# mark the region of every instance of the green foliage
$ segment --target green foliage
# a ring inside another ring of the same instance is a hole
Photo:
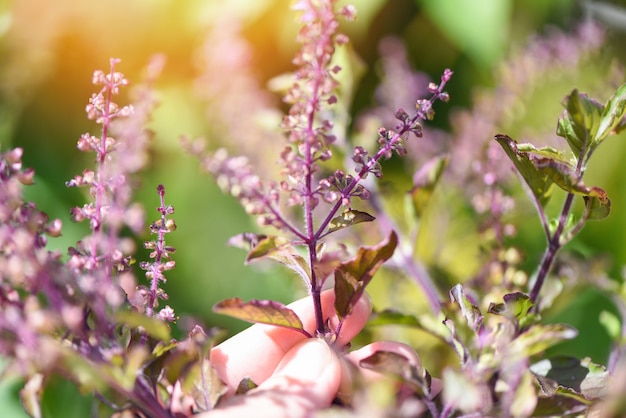
[[[345,211],[340,215],[334,218],[330,221],[329,226],[328,232],[331,233],[349,226],[364,222],[371,222],[375,220],[375,217],[365,212],[353,209],[349,209]]]

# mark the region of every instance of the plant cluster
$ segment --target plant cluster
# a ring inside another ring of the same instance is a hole
[[[560,281],[554,275],[558,252],[590,221],[608,217],[612,204],[604,189],[582,181],[598,146],[625,127],[626,85],[621,86],[604,104],[575,89],[565,99],[556,132],[563,146],[559,148],[520,143],[503,133],[487,133],[500,148],[488,147],[486,159],[477,162],[486,194],[469,196],[476,211],[490,215],[481,227],[494,251],[485,256],[485,266],[471,282],[442,287],[415,253],[417,234],[433,205],[437,188],[455,155],[422,155],[418,139],[430,133],[426,124],[435,117],[435,104],[451,100],[445,89],[454,74],[446,68],[438,81],[427,84],[428,98],[414,101],[413,110],[396,109],[388,126],[378,128],[374,141],[355,143],[339,132],[335,122],[341,118],[338,52],[349,40],[339,32],[339,18],[355,19],[353,6],[338,7],[335,0],[299,0],[293,7],[300,15],[299,50],[293,61],[297,69],[283,101],[290,106],[282,121],[285,143],[277,153],[281,178],[272,181],[260,176],[246,157],[230,155],[225,149],[207,152],[201,142],[182,141],[223,190],[237,199],[268,233],[244,232],[229,242],[247,250],[246,263],[270,258],[292,270],[305,284],[315,315],[315,329],[306,329],[295,311],[276,301],[232,298],[216,304],[214,311],[255,323],[267,324],[334,344],[345,320],[377,274],[409,277],[427,301],[419,313],[390,309],[377,310],[369,322],[371,332],[392,324],[419,330],[445,345],[455,360],[436,366],[381,349],[362,361],[360,367],[391,376],[391,398],[380,400],[368,395],[379,389],[357,378],[352,399],[337,398],[334,412],[361,416],[374,408],[389,416],[547,416],[581,414],[617,417],[626,411],[619,392],[624,385],[624,334],[616,317],[606,316],[603,321],[613,330],[614,348],[608,367],[583,359],[546,356],[547,349],[578,334],[571,325],[542,322],[542,313],[558,297]],[[154,107],[153,84],[164,62],[156,56],[143,83],[133,90],[133,105],[119,106],[114,99],[130,83],[117,69],[120,60],[111,59],[109,72],[95,71],[92,81],[99,88],[86,105],[87,117],[100,126],[100,135],[84,134],[78,140],[77,149],[95,154],[95,167],[69,180],[66,186],[87,188],[90,201],[71,210],[73,221],[89,223],[89,234],[63,254],[46,249],[47,239],[61,235],[61,224],[24,199],[22,187],[33,183],[34,170],[22,167],[20,147],[0,154],[0,353],[11,361],[3,374],[23,376],[22,404],[29,415],[41,418],[41,394],[51,376],[63,375],[97,400],[93,415],[164,417],[189,416],[219,407],[224,388],[211,367],[210,350],[220,334],[196,326],[184,340],[173,339],[170,326],[178,319],[162,286],[175,264],[173,247],[166,242],[167,234],[175,231],[174,209],[165,199],[165,186],[157,186],[158,218],[148,226],[154,239],[145,243],[150,259],[136,263],[131,233],[139,234],[145,226],[143,209],[133,203],[134,175],[146,165],[151,133],[144,128]],[[517,268],[519,252],[506,243],[516,228],[504,219],[514,201],[500,185],[495,161],[507,155],[537,211],[546,240],[545,252],[530,280]],[[403,195],[396,201],[376,183],[394,155],[421,162]],[[338,323],[332,323],[321,305],[322,290],[333,287]],[[626,290],[612,282],[598,284],[612,291],[616,307],[626,314]],[[392,69],[398,69],[402,58],[401,46],[385,41],[395,54]],[[554,218],[547,209],[549,201],[562,198],[560,210]],[[366,246],[358,231],[380,238],[378,243]],[[400,201],[406,208],[401,215],[388,209]],[[145,283],[137,281],[137,270],[144,271]],[[242,388],[254,388],[254,382],[243,382]]]

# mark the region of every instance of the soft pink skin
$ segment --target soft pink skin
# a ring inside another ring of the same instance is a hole
[[[228,385],[230,398],[217,409],[197,416],[203,418],[251,416],[258,418],[293,417],[306,417],[313,411],[328,407],[342,387],[349,386],[350,379],[335,349],[322,340],[315,338],[309,338],[293,330],[272,326],[256,324],[212,349],[211,362],[219,376]],[[367,322],[371,309],[370,298],[362,297],[345,320],[335,346],[340,350],[356,336]],[[403,355],[419,365],[419,358],[411,348],[403,344],[392,342],[377,342],[345,355],[356,366],[360,360],[380,350],[393,351]],[[313,335],[316,326],[310,298],[305,298],[288,305],[301,319],[306,330]],[[324,313],[331,317],[331,326],[338,324],[334,308],[334,292],[327,291],[321,294]],[[243,377],[249,377],[260,386],[243,396],[231,396]],[[367,378],[377,379],[382,376],[370,371],[364,370]]]
[[[256,324],[225,341],[211,350],[211,362],[219,376],[233,391],[244,377],[250,377],[255,383],[260,384],[273,374],[276,368],[287,352],[298,343],[307,339],[303,334],[286,328],[260,324]],[[363,297],[355,305],[352,312],[343,323],[340,335],[334,344],[339,347],[343,347],[355,337],[365,325],[371,311],[371,303],[367,297]],[[310,334],[314,335],[316,326],[310,298],[303,298],[288,305],[300,318],[304,327]],[[337,324],[337,319],[334,307],[334,292],[326,291],[321,294],[322,308],[326,316],[331,318],[331,326]]]

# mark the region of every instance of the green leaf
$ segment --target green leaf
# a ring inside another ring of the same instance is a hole
[[[552,147],[548,147],[536,148],[533,144],[527,143],[521,143],[517,144],[517,151],[534,155],[540,157],[545,157],[564,162],[568,161],[566,157],[558,150]]]
[[[249,253],[246,259],[246,263],[268,258],[279,262],[298,274],[307,286],[310,282],[310,271],[309,266],[305,259],[297,251],[291,244],[291,241],[285,238],[276,236],[264,236]]]
[[[602,113],[598,129],[594,137],[593,148],[596,147],[617,128],[626,114],[626,84],[623,84],[607,102]]]
[[[190,390],[186,391],[194,399],[196,408],[201,412],[213,410],[222,396],[228,392],[228,386],[221,381],[217,373],[205,356],[202,360],[194,364],[195,373],[191,373],[189,377],[194,377],[193,384]],[[185,389],[190,386],[189,381],[185,381],[183,387]]]
[[[449,161],[449,156],[439,156],[431,159],[424,164],[413,176],[413,187],[409,194],[412,202],[414,211],[417,217],[421,217],[425,209],[430,201],[436,187]]]
[[[579,332],[576,329],[568,325],[562,324],[538,324],[533,326],[513,340],[511,351],[513,353],[519,353],[525,356],[530,356],[541,353],[548,348],[566,340],[575,338]]]
[[[514,1],[508,0],[480,0],[468,1],[446,0],[418,0],[419,7],[425,11],[438,28],[454,45],[471,59],[473,63],[485,70],[492,67],[503,54],[505,50]]]
[[[504,303],[491,303],[488,309],[488,312],[493,314],[507,316],[505,317],[514,318],[520,323],[520,327],[524,327],[525,323],[536,320],[536,316],[529,312],[533,306],[533,303],[527,294],[520,292],[513,292],[503,296]]]
[[[576,173],[576,169],[571,164],[549,158],[531,158],[532,162],[540,172],[546,175],[558,186],[566,192],[586,196],[597,197],[603,201],[608,199],[606,192],[601,188],[593,186],[587,186],[578,178],[581,176]]]
[[[128,310],[126,311],[119,311],[114,314],[115,320],[119,323],[124,324],[132,328],[139,329],[141,330],[151,337],[159,341],[169,342],[171,339],[170,328],[166,323],[158,319],[149,317],[142,313],[135,311]]]
[[[391,258],[398,243],[398,239],[396,234],[393,230],[388,238],[384,241],[374,246],[359,248],[357,255],[352,259],[341,264],[335,271],[335,306],[337,314],[340,319],[344,318],[348,315],[363,293],[367,285],[371,280],[376,272],[382,265],[385,261]]]
[[[521,377],[515,386],[517,386],[509,388],[514,391],[514,397],[509,407],[509,416],[530,416],[537,405],[538,397],[536,391],[532,373],[525,369],[522,373]]]
[[[599,129],[601,117],[604,109],[603,105],[585,94],[580,93],[575,88],[570,95],[566,97],[563,104],[566,111],[560,118],[557,127],[557,135],[564,137],[567,141],[576,158],[582,158],[591,151],[592,141]]]
[[[619,343],[622,337],[621,332],[621,326],[620,319],[616,315],[608,311],[604,310],[599,313],[599,322],[606,331],[612,340]]]
[[[328,233],[333,232],[344,228],[350,226],[360,223],[365,222],[373,222],[376,218],[368,213],[364,212],[354,209],[348,209],[338,216],[332,219],[329,224],[329,228]]]
[[[589,133],[589,138],[593,138],[598,130],[601,115],[604,109],[604,106],[596,100],[583,93],[579,93],[577,89],[574,89],[570,95],[566,97],[564,105],[570,118],[577,126],[581,133]]]
[[[197,325],[189,332],[187,340],[179,342],[177,349],[168,353],[166,363],[163,368],[163,376],[172,384],[179,384],[183,395],[193,398],[198,411],[207,411],[213,409],[220,399],[228,390],[227,385],[222,382],[210,363],[209,354],[211,348],[220,340],[224,338],[224,331],[211,328],[207,334],[203,328]]]
[[[518,171],[541,206],[545,206],[548,202],[552,193],[552,181],[547,174],[539,171],[529,156],[529,151],[521,151],[518,147],[517,142],[508,136],[501,134],[497,134],[495,139],[503,148],[507,155],[513,163]]]
[[[245,302],[239,298],[231,298],[220,302],[213,307],[214,312],[227,315],[233,317],[249,322],[267,324],[288,328],[304,333],[303,325],[296,313],[283,304],[279,302],[268,300],[252,300]]]
[[[527,368],[525,359],[512,360],[498,356],[500,361],[506,364],[496,364],[495,367],[500,369],[498,373],[493,376],[497,379],[494,386],[495,394],[498,399],[498,404],[501,411],[497,416],[520,417],[528,417],[532,416],[538,402],[537,389],[536,391],[535,377]]]
[[[239,383],[235,392],[236,395],[241,395],[245,394],[249,391],[259,386],[251,379],[252,378],[245,376]]]
[[[55,354],[59,355],[59,366],[69,373],[72,380],[76,382],[80,389],[86,393],[97,391],[104,391],[109,388],[114,380],[110,371],[110,367],[105,367],[101,365],[95,365],[87,359],[69,347],[55,346],[57,347],[49,346],[48,349],[56,350]],[[53,355],[49,351],[46,355]]]
[[[610,214],[611,204],[611,200],[606,195],[602,196],[583,196],[585,204],[585,219],[592,220],[600,220],[606,218]]]
[[[398,325],[422,328],[421,322],[418,318],[413,315],[403,313],[391,310],[383,310],[385,311],[378,312],[371,315],[367,325],[371,326],[392,325]]]
[[[457,303],[461,310],[461,314],[465,319],[467,323],[473,331],[478,331],[482,325],[484,317],[477,306],[472,303],[465,295],[462,285],[458,284],[450,290],[451,300]]]
[[[257,243],[253,246],[246,259],[246,262],[256,261],[255,260],[269,257],[278,252],[280,252],[287,248],[291,247],[289,239],[277,236],[256,236],[260,238]],[[250,241],[252,244],[253,240]]]

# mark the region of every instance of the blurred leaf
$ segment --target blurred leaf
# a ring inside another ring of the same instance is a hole
[[[417,327],[421,328],[422,325],[419,319],[413,315],[401,313],[396,311],[389,310],[385,310],[380,312],[373,314],[368,321],[368,325],[372,326],[389,325],[400,325]]]
[[[205,355],[196,365],[199,370],[199,372],[194,381],[193,388],[190,393],[194,400],[198,410],[203,412],[212,410],[218,402],[221,397],[228,391],[227,385],[222,382]]]
[[[484,399],[490,395],[486,388],[471,379],[470,375],[450,368],[443,369],[443,397],[445,402],[466,413],[479,412],[484,405]]]
[[[404,383],[411,387],[413,391],[422,396],[430,397],[432,379],[429,373],[419,364],[412,364],[409,359],[402,355],[395,352],[387,351],[377,351],[368,357],[360,361],[359,364],[363,368],[375,371],[382,374],[390,374],[398,378]]]
[[[136,382],[137,376],[148,358],[149,354],[145,346],[134,346],[127,350],[123,359],[123,363],[118,366],[111,367],[109,373],[114,378],[116,383],[114,386],[120,386],[126,391],[131,392]]]
[[[456,326],[455,322],[449,318],[446,318],[443,322],[443,324],[449,332],[449,335],[443,337],[447,343],[449,343],[455,351],[460,360],[461,364],[465,364],[471,358],[469,347],[462,341]],[[469,329],[469,327],[465,326]]]
[[[115,320],[119,323],[124,324],[132,328],[143,330],[148,335],[160,341],[168,341],[171,339],[170,328],[166,323],[158,319],[149,317],[142,313],[135,311],[128,310],[126,311],[119,311],[114,314]]]
[[[332,219],[329,224],[329,232],[333,232],[344,228],[356,224],[364,222],[373,222],[376,218],[368,213],[353,209],[348,209],[338,216]]]
[[[156,344],[152,351],[152,355],[156,357],[159,357],[174,349],[178,344],[179,343],[175,340],[171,340],[170,342],[160,341]]]
[[[165,374],[171,384],[180,382],[183,396],[192,396],[199,410],[206,411],[211,410],[218,402],[222,395],[226,393],[227,387],[218,377],[209,360],[209,352],[219,338],[221,333],[215,329],[211,329],[208,335],[201,326],[195,326],[189,334],[187,340],[180,342],[177,350],[172,353],[168,357],[167,367],[164,367]]]
[[[586,196],[597,197],[602,201],[607,201],[608,197],[603,189],[593,186],[587,186],[579,179],[580,175],[576,173],[576,168],[569,164],[549,158],[531,158],[531,160],[538,170],[549,177],[554,183],[567,192]]]
[[[574,394],[570,394],[565,391],[560,392],[551,397],[541,396],[538,399],[537,405],[532,416],[539,417],[564,417],[585,416],[584,410],[586,411],[588,402],[584,402]],[[541,381],[538,385],[542,386]]]
[[[600,312],[599,318],[599,322],[602,327],[606,330],[612,341],[619,343],[622,339],[621,330],[621,325],[620,320],[617,315],[608,311],[604,310]]]
[[[525,316],[533,306],[533,303],[527,294],[520,292],[513,292],[503,296],[504,303],[500,304],[491,303],[487,312],[499,315],[509,315],[513,317],[518,318]]]
[[[231,298],[220,302],[213,307],[214,312],[231,316],[248,322],[274,325],[291,329],[305,333],[302,323],[296,313],[281,303],[279,302],[267,300],[252,300],[245,302],[238,298]]]
[[[341,250],[329,252],[321,251],[323,252],[318,252],[318,257],[321,253],[321,255],[315,263],[313,268],[315,272],[318,283],[322,285],[329,276],[341,263],[345,256],[345,252],[342,248]]]
[[[610,214],[611,204],[611,200],[605,195],[603,196],[583,196],[585,204],[585,211],[586,219],[591,220],[600,220],[606,218]]]
[[[503,54],[508,34],[512,8],[512,0],[480,0],[468,1],[446,0],[417,0],[418,4],[445,35],[476,64],[485,69],[491,68],[494,64]]]
[[[535,410],[538,399],[534,375],[527,369],[526,360],[509,362],[507,365],[501,365],[500,373],[496,374],[495,392],[499,398],[498,402],[502,411],[499,415],[513,417],[530,417]]]
[[[410,194],[416,216],[420,218],[431,199],[433,193],[449,161],[449,156],[439,156],[431,159],[424,164],[413,176],[413,187],[409,194]]]
[[[576,132],[576,127],[571,120],[566,117],[560,117],[557,123],[557,127],[556,134],[566,139],[570,148],[577,159],[581,157],[581,152],[584,145],[584,133]],[[578,137],[583,134],[582,138]]]
[[[392,231],[386,240],[374,246],[359,248],[357,254],[354,258],[343,263],[335,270],[335,306],[337,314],[340,319],[344,318],[351,312],[352,308],[357,302],[376,272],[387,259],[391,258],[398,243],[398,239],[395,231]]]
[[[531,312],[531,309],[534,305],[530,298],[527,294],[520,292],[513,292],[503,296],[504,303],[492,303],[489,305],[488,312],[494,314],[516,319],[518,324],[518,328],[522,329],[533,323],[538,319],[537,315]]]
[[[240,381],[238,385],[235,393],[238,395],[246,394],[249,391],[257,387],[258,385],[250,378],[246,376]]]
[[[236,235],[232,237],[228,240],[228,245],[248,251],[250,251],[257,246],[259,242],[267,237],[267,235],[246,232]]]
[[[163,376],[165,365],[172,352],[178,346],[179,342],[175,340],[171,340],[170,342],[159,341],[152,350],[151,356],[152,358],[147,365],[143,366],[143,373],[153,384],[157,384],[158,380]]]
[[[582,402],[588,402],[588,399],[593,399],[605,396],[608,392],[610,376],[605,367],[591,362],[588,358],[581,360],[571,357],[562,356],[549,359],[545,359],[531,365],[530,369],[539,379],[542,390],[549,396],[562,393],[568,393],[579,399]]]
[[[518,143],[517,146],[518,151],[523,152],[541,157],[545,157],[553,159],[558,161],[567,162],[567,158],[559,151],[552,147],[548,147],[536,148],[533,144],[527,143]]]
[[[282,237],[274,236],[267,236],[257,235],[254,237],[248,236],[247,238],[243,237],[240,239],[254,244],[254,238],[258,238],[258,240],[249,253],[245,262],[249,262],[271,256],[275,253],[281,251],[285,248],[290,248],[290,240]]]
[[[591,152],[596,147],[617,128],[626,114],[626,84],[623,84],[607,102],[602,113],[600,123],[594,138]]]
[[[484,318],[478,307],[471,302],[465,295],[462,284],[456,284],[450,291],[451,300],[455,301],[461,309],[461,313],[470,327],[475,332],[479,330],[482,325]]]
[[[269,258],[279,262],[298,274],[305,284],[309,285],[310,279],[309,266],[305,259],[297,253],[297,250],[291,245],[291,241],[285,238],[276,236],[263,236],[258,242],[256,246],[250,251],[246,259],[246,263],[263,259]]]
[[[508,411],[511,417],[521,417],[530,416],[535,409],[537,404],[538,398],[536,391],[532,373],[525,369],[524,368],[522,375],[517,384],[516,387],[511,388],[515,393],[513,400]]]
[[[565,340],[576,338],[578,331],[574,328],[564,324],[538,324],[533,326],[513,340],[512,345],[513,345],[512,352],[522,353],[525,356],[530,356],[538,354],[555,345]]]
[[[39,373],[37,373],[30,377],[26,382],[23,388],[19,393],[22,405],[26,413],[33,418],[42,418],[41,401],[41,396],[43,391],[44,375]]]
[[[57,347],[58,351],[61,356],[61,361],[65,369],[77,383],[81,391],[85,393],[97,391],[101,392],[106,390],[114,380],[111,375],[107,367],[97,367],[81,355],[75,351],[65,347]]]
[[[581,94],[575,88],[570,95],[566,97],[563,104],[567,112],[560,117],[557,127],[557,135],[566,134],[566,139],[575,156],[579,159],[584,157],[589,151],[600,124],[600,120],[604,109],[603,105],[594,99],[590,98],[587,94]]]
[[[530,158],[528,151],[520,151],[515,140],[506,135],[498,134],[494,138],[501,145],[508,156],[515,166],[518,171],[541,206],[545,206],[551,197],[552,191],[552,182],[546,173],[540,172]]]

